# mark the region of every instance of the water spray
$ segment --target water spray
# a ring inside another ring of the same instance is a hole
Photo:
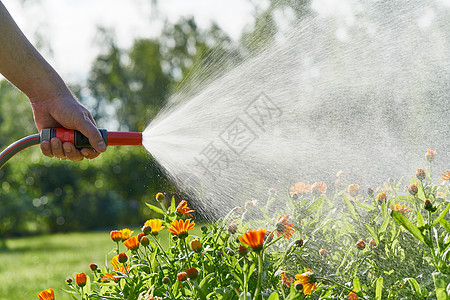
[[[86,148],[93,148],[89,142],[89,139],[80,132],[75,130],[70,130],[63,128],[48,128],[42,130],[40,134],[36,134],[25,137],[13,143],[0,153],[0,169],[12,157],[20,151],[33,145],[37,145],[44,141],[49,141],[53,138],[59,138],[62,143],[67,142],[74,144],[75,148],[79,149]],[[108,131],[105,129],[99,129],[104,141],[108,146],[129,145],[137,145],[142,146],[142,133],[138,132],[120,132]]]

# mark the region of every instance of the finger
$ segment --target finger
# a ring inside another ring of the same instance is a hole
[[[65,156],[70,160],[76,162],[82,161],[84,158],[84,157],[75,147],[72,143],[67,142],[62,144]]]
[[[40,144],[41,151],[43,154],[44,155],[48,157],[54,157],[54,156],[52,152],[51,145],[49,141],[42,141]]]
[[[62,146],[62,142],[57,138],[52,138],[50,142],[51,146],[51,149],[53,153],[53,155],[60,159],[66,159]]]
[[[90,119],[89,120],[80,124],[78,130],[89,139],[90,143],[97,152],[102,152],[106,151],[106,144],[99,130],[98,129]]]
[[[89,159],[92,159],[97,157],[101,154],[100,153],[91,148],[84,148],[80,150],[81,154],[85,157]]]

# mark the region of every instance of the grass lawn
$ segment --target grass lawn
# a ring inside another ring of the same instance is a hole
[[[0,249],[0,300],[27,300],[38,299],[37,294],[45,288],[54,288],[56,300],[71,299],[68,294],[62,291],[66,286],[65,279],[69,277],[73,278],[75,273],[84,272],[90,276],[89,263],[95,263],[101,267],[112,258],[115,245],[111,240],[108,232],[102,232],[58,234],[12,239],[7,239],[7,249]],[[160,234],[162,245],[166,244],[167,231],[163,230]],[[200,228],[196,228],[194,235],[199,233]],[[126,249],[122,244],[120,249]]]

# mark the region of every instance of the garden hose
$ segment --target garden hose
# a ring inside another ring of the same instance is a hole
[[[89,139],[80,132],[75,130],[70,130],[63,128],[48,128],[42,130],[40,134],[35,134],[21,139],[13,143],[0,153],[0,170],[6,162],[13,156],[22,150],[30,146],[39,144],[43,141],[49,141],[53,138],[59,138],[62,143],[67,142],[74,144],[75,148],[79,149],[84,148],[92,148],[89,142]],[[142,145],[142,133],[138,132],[109,132],[104,129],[99,129],[100,132],[105,142],[108,146],[125,145]]]

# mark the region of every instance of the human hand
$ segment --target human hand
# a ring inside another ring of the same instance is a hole
[[[45,128],[52,128],[63,127],[67,129],[79,131],[89,139],[90,143],[94,148],[84,148],[80,150],[76,149],[74,145],[68,142],[62,143],[60,139],[54,137],[50,142],[46,141],[41,143],[41,150],[43,154],[49,157],[56,157],[60,159],[68,159],[72,161],[80,161],[85,158],[92,159],[96,157],[102,152],[106,151],[106,145],[101,135],[91,114],[82,104],[78,102],[72,94],[67,90],[60,96],[42,100],[30,99],[36,125],[39,131]]]

